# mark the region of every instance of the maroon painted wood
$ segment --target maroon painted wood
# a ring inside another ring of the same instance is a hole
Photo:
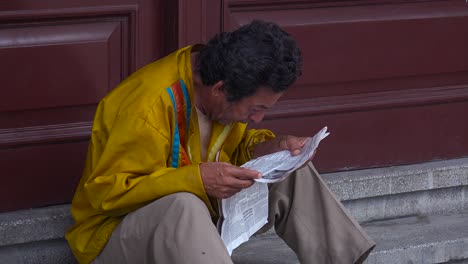
[[[1,211],[11,211],[20,209],[45,206],[45,205],[69,203],[80,177],[87,148],[88,142],[85,140],[75,142],[70,140],[65,142],[55,142],[55,144],[48,142],[41,144],[33,145],[29,144],[23,147],[0,149],[0,165],[2,169],[2,183],[0,194],[0,205]]]
[[[127,76],[140,67],[166,54],[175,45],[169,41],[175,33],[163,31],[164,26],[174,20],[174,15],[164,11],[162,1],[142,0],[67,1],[53,0],[37,1],[25,0],[21,1],[4,1],[0,3],[0,78],[2,93],[0,99],[0,164],[2,168],[0,192],[0,211],[19,209],[61,203],[69,203],[78,180],[81,176],[95,109],[101,98]]]
[[[440,1],[362,0],[347,1],[275,0],[109,0],[97,1],[24,0],[0,2],[0,81],[2,89],[0,99],[0,164],[2,168],[0,192],[0,211],[42,206],[70,202],[76,184],[81,175],[93,116],[97,102],[118,83],[138,68],[182,46],[205,41],[220,30],[231,30],[256,18],[277,22],[296,38],[304,53],[304,74],[277,106],[271,110],[262,126],[280,133],[308,135],[327,125],[333,134],[323,142],[316,159],[317,168],[323,172],[414,163],[468,156],[468,129],[466,119],[468,112],[468,10],[465,1],[453,0]]]
[[[223,3],[223,30],[230,30],[255,19],[271,20],[281,25],[296,38],[303,52],[304,60],[303,75],[276,107],[271,110],[264,123],[255,127],[267,127],[279,133],[311,135],[324,126],[328,126],[332,134],[323,144],[316,159],[316,164],[320,171],[324,172],[415,163],[468,156],[468,128],[466,120],[468,113],[468,30],[468,5],[462,1],[294,1],[231,0]]]

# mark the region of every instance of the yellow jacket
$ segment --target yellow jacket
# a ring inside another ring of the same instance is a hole
[[[217,215],[205,191],[199,169],[201,161],[200,140],[197,116],[192,103],[193,93],[190,57],[191,46],[179,50],[162,59],[143,67],[124,81],[100,102],[96,112],[84,172],[73,199],[71,210],[76,224],[66,232],[66,238],[74,254],[80,263],[89,263],[99,254],[107,242],[113,230],[127,214],[161,197],[178,192],[190,192],[199,197],[206,205],[213,216]],[[246,130],[246,124],[236,123],[226,126],[213,122],[211,139],[208,148],[208,161],[213,161],[218,153],[219,160],[239,165],[251,159],[251,151],[255,144],[274,137],[269,130]]]

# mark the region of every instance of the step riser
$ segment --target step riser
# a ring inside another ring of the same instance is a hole
[[[440,263],[460,263],[458,264],[468,263],[468,238],[462,240],[443,242],[443,243],[428,245],[422,245],[417,247],[391,251],[384,251],[371,253],[365,263],[366,264],[401,264],[406,263],[417,264]]]
[[[425,191],[436,189],[464,186],[468,186],[468,158],[455,160],[432,162],[422,164],[401,166],[397,167],[371,169],[323,174],[322,176],[332,191],[343,201],[363,199],[388,195],[396,195],[402,193]]]
[[[363,222],[383,219],[414,215],[443,213],[450,212],[454,212],[468,209],[468,186],[458,186],[458,187],[438,189],[406,193],[402,193],[362,199],[343,201],[344,205],[359,222]]]
[[[0,247],[3,246],[17,244],[61,238],[63,238],[65,232],[73,223],[69,205],[61,205],[59,206],[53,206],[45,208],[41,208],[0,214]]]
[[[54,239],[52,240],[48,240],[37,242],[19,244],[8,246],[0,247],[0,263],[17,264],[77,264],[68,245],[64,239]]]

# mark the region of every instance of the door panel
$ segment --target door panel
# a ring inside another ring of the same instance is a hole
[[[255,19],[271,20],[281,25],[296,38],[303,52],[304,62],[303,75],[266,117],[266,121],[258,126],[272,128],[275,132],[311,136],[323,126],[328,126],[332,134],[322,143],[316,163],[320,171],[324,172],[424,162],[434,160],[468,156],[468,128],[466,120],[468,113],[468,34],[468,11],[465,1],[269,1],[232,0],[223,2],[223,29],[228,31]]]
[[[100,99],[131,73],[140,67],[166,54],[166,50],[173,49],[173,44],[169,41],[175,33],[163,30],[174,16],[162,10],[166,4],[161,1],[145,0],[65,1],[53,0],[39,1],[26,0],[22,1],[8,1],[0,3],[0,78],[1,87],[0,108],[0,161],[2,184],[0,188],[0,211],[70,202],[77,182],[81,176],[95,108]]]

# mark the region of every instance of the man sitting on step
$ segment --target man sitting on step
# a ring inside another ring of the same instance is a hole
[[[293,38],[273,23],[255,21],[232,32],[219,33],[206,44],[185,47],[139,70],[124,81],[100,102],[95,116],[85,169],[72,203],[72,213],[76,223],[68,230],[66,237],[73,252],[80,263],[197,263],[233,263],[214,224],[218,216],[217,205],[218,199],[225,199],[253,184],[259,173],[239,166],[254,157],[282,150],[290,150],[294,156],[300,152],[306,138],[290,136],[276,136],[268,130],[246,129],[248,122],[260,122],[269,108],[273,106],[300,74],[301,54]],[[274,226],[277,233],[296,253],[301,263],[359,263],[364,260],[374,244],[326,186],[310,162],[283,181],[270,185],[269,202],[269,223],[263,230]]]

